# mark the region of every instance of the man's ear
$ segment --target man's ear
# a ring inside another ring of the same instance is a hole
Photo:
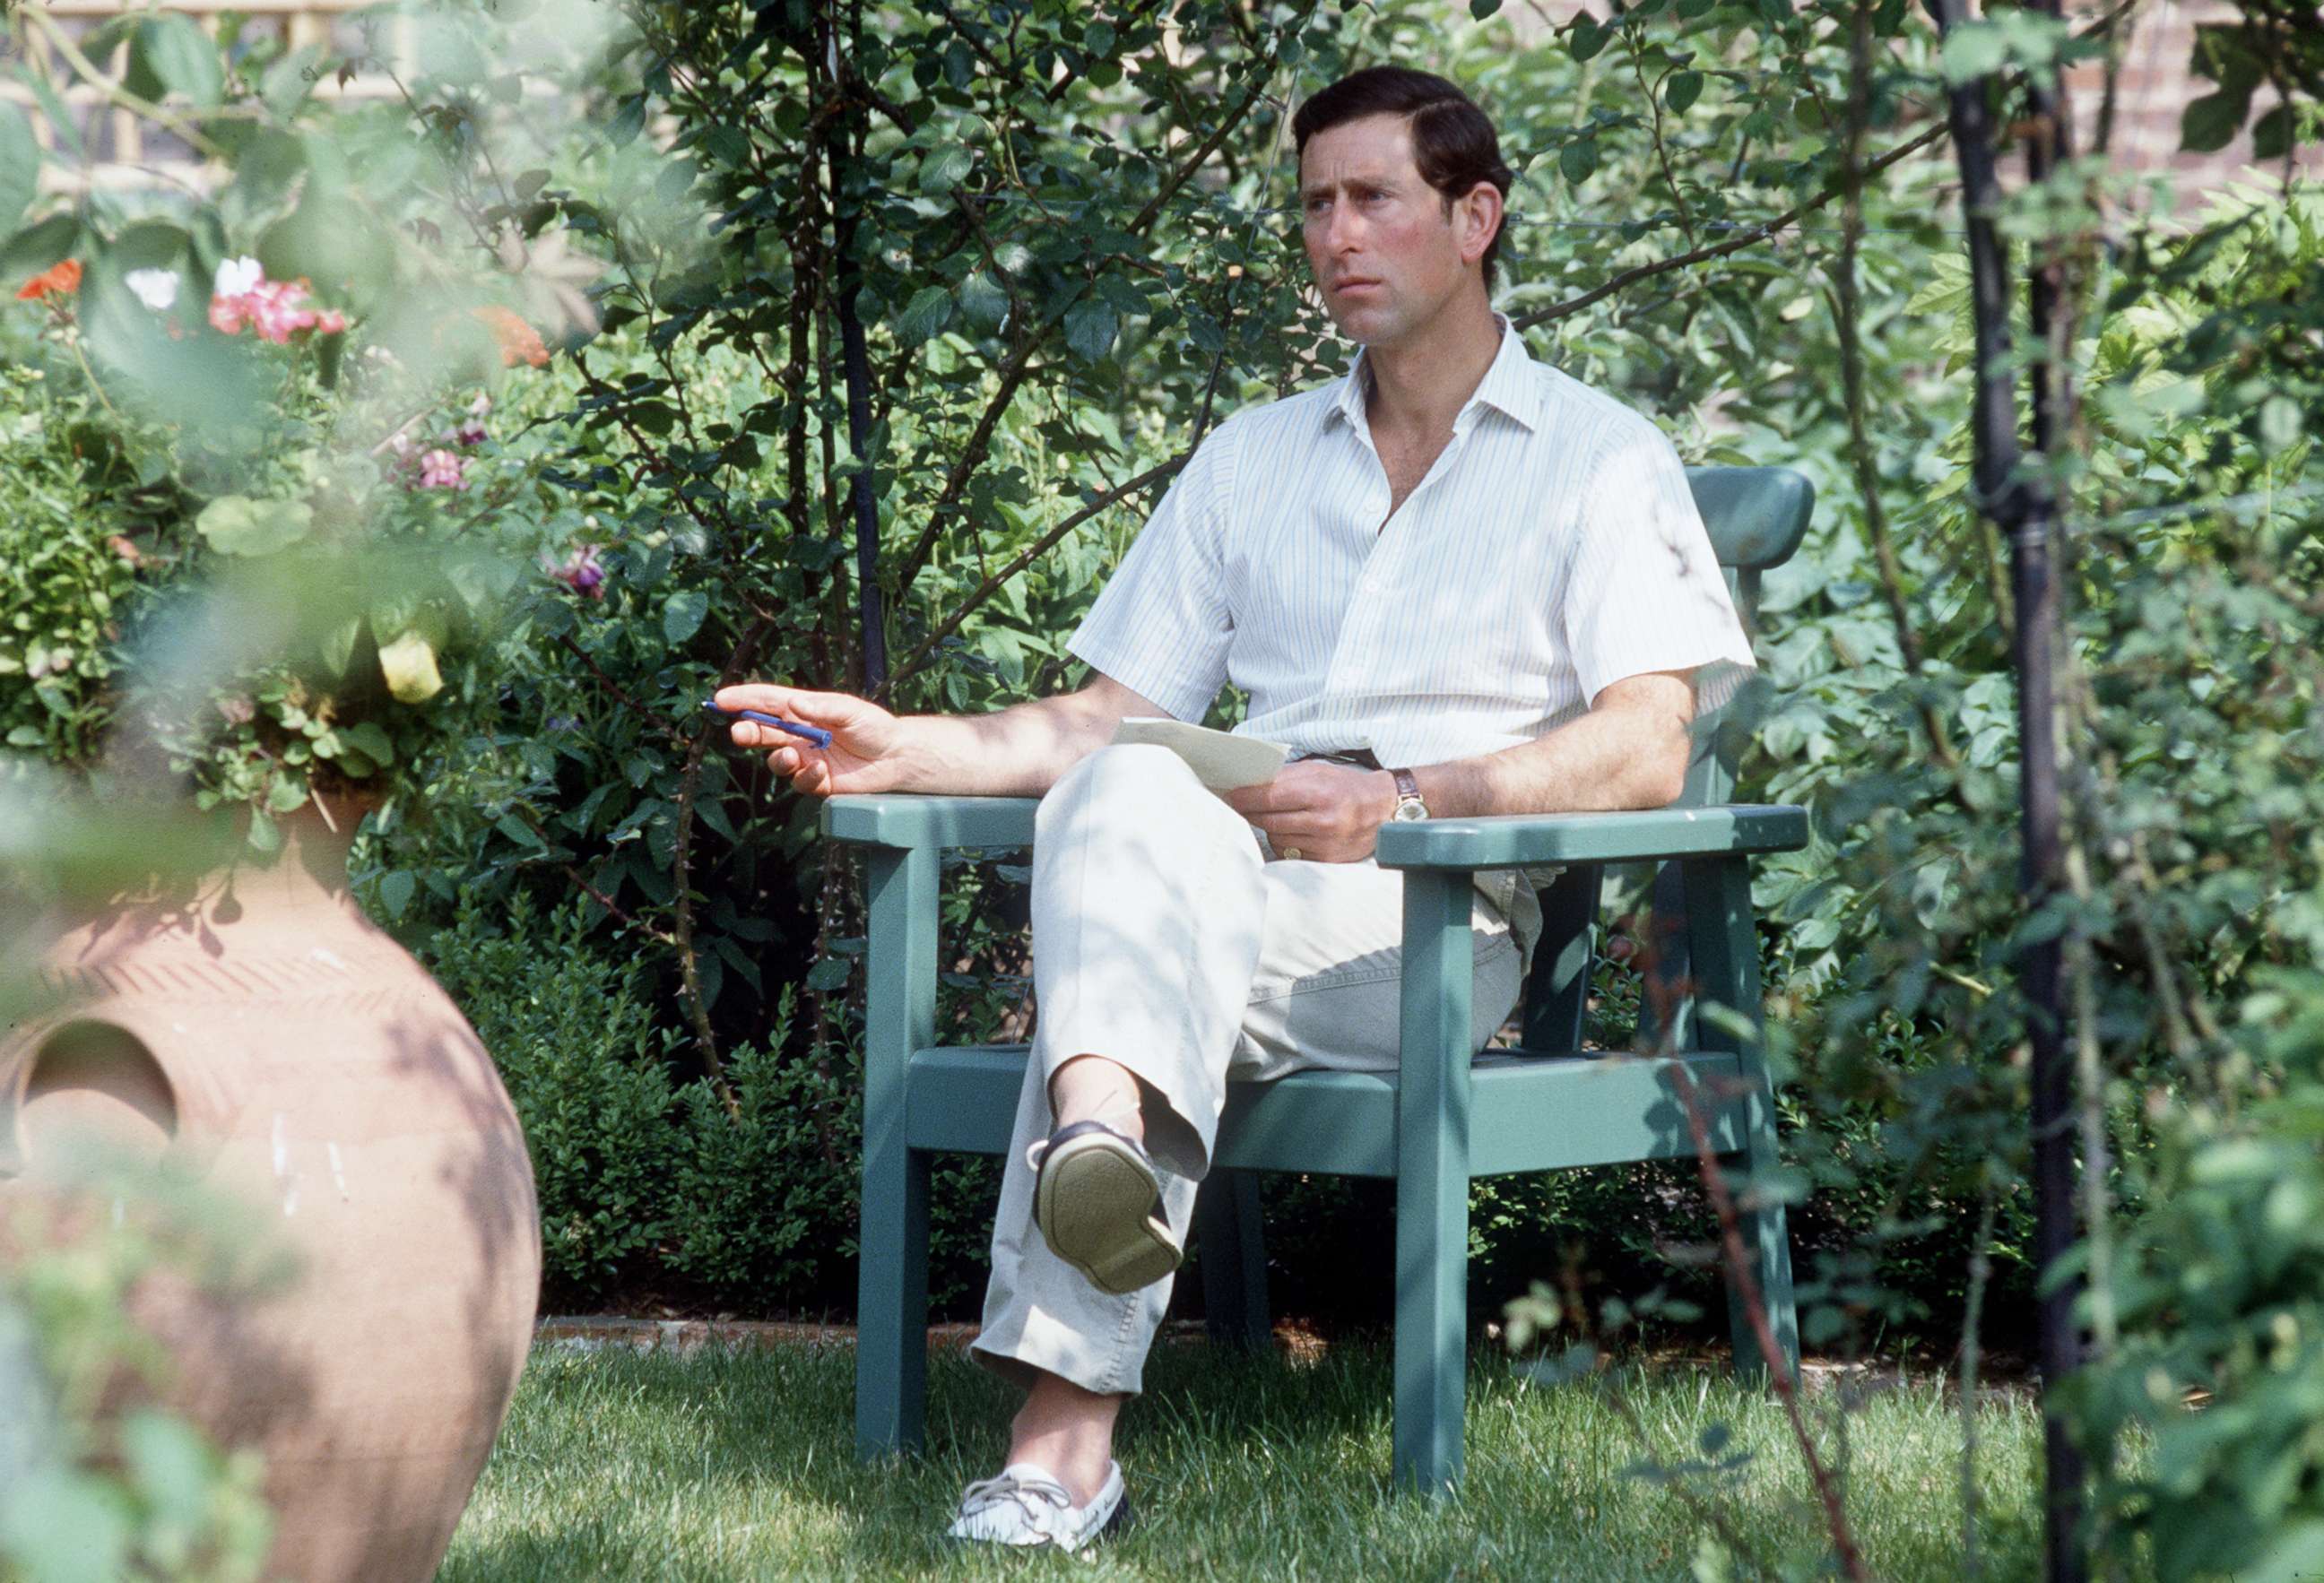
[[[1460,237],[1461,253],[1464,264],[1480,262],[1500,229],[1505,218],[1504,200],[1499,189],[1489,182],[1480,181],[1454,204],[1454,223]]]

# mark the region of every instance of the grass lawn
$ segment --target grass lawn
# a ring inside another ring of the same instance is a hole
[[[1713,1460],[1747,1457],[1739,1470],[1692,1482],[1700,1497],[1721,1505],[1766,1563],[1801,1576],[1816,1572],[1821,1530],[1807,1481],[1774,1397],[1738,1391],[1721,1373],[1674,1363],[1545,1388],[1480,1348],[1471,1372],[1467,1484],[1459,1500],[1434,1505],[1388,1494],[1389,1370],[1385,1348],[1340,1345],[1314,1364],[1239,1358],[1190,1343],[1157,1347],[1146,1396],[1126,1413],[1120,1452],[1139,1524],[1083,1563],[952,1547],[937,1536],[964,1483],[998,1469],[1012,1393],[952,1350],[932,1358],[928,1456],[899,1465],[865,1468],[852,1458],[852,1352],[804,1343],[761,1351],[678,1356],[537,1349],[506,1428],[439,1577],[447,1583],[505,1579],[1017,1577],[1028,1574],[1186,1578],[1682,1578],[1692,1577],[1710,1524],[1640,1462],[1701,1460],[1703,1431],[1724,1423],[1734,1438]],[[1878,1391],[1849,1420],[1849,1510],[1872,1571],[1882,1578],[1961,1578],[1957,1409],[1932,1382]],[[1980,1408],[1981,1569],[1995,1579],[2034,1576],[2038,1569],[2038,1417],[2015,1394]],[[1812,1415],[1831,1445],[1831,1392],[1811,1398]],[[1746,1560],[1730,1576],[1762,1575]]]

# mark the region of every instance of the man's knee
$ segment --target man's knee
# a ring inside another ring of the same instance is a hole
[[[1167,749],[1149,743],[1106,745],[1084,757],[1062,776],[1042,799],[1037,816],[1037,832],[1060,816],[1062,811],[1094,798],[1133,797],[1142,801],[1163,796],[1204,794],[1204,789],[1185,763]]]

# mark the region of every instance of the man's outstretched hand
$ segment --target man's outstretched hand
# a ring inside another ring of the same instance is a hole
[[[1224,800],[1265,833],[1277,855],[1319,861],[1353,862],[1371,856],[1379,830],[1393,812],[1397,798],[1393,777],[1384,770],[1367,770],[1315,760],[1290,762],[1267,785],[1221,792]]]
[[[754,722],[736,721],[730,727],[733,741],[740,747],[770,749],[767,763],[802,792],[823,796],[890,791],[900,784],[903,771],[899,758],[907,734],[901,722],[889,711],[853,695],[756,683],[721,687],[715,700],[723,710],[750,709],[827,730],[833,736],[828,749]]]

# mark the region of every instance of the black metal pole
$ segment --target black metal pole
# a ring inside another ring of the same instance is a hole
[[[840,260],[835,307],[841,330],[851,448],[857,458],[864,457],[872,426],[870,410],[870,377],[864,330],[857,309],[862,272],[855,238],[862,195],[849,192],[846,166],[857,149],[861,123],[859,108],[850,103],[840,125],[825,142],[831,176],[836,250]],[[857,586],[864,692],[876,695],[884,687],[888,672],[881,593],[877,578],[879,556],[878,511],[871,468],[864,466],[850,479],[850,499],[855,525]],[[848,92],[838,52],[836,19],[827,14],[825,24],[825,57],[835,93]]]
[[[2057,442],[2064,374],[2042,357],[2035,363],[2035,467],[2024,468],[2009,355],[2007,258],[1994,222],[2001,200],[1987,78],[1981,77],[1950,87],[1948,108],[1961,174],[1976,331],[1974,423],[1978,502],[2009,537],[2015,621],[2013,637],[2021,749],[2021,896],[2030,916],[2060,890],[2063,870],[2052,665],[2059,603],[2052,549],[2055,506],[2050,483],[2040,469]],[[2054,1278],[2076,1239],[2070,1067],[2066,1048],[2061,941],[2052,934],[2025,948],[2019,961],[2031,1055],[2032,1172],[2035,1202],[2037,1277],[2044,1287],[2036,1319],[2044,1408],[2046,1577],[2053,1583],[2082,1583],[2089,1574],[2080,1531],[2086,1473],[2052,1390],[2080,1364],[2080,1341],[2073,1314],[2082,1282]],[[2055,96],[2036,87],[2028,174],[2041,180],[2065,154],[2064,130]],[[2028,285],[2034,328],[2045,343],[2059,306],[2057,261],[2045,257]],[[1941,32],[1968,21],[1965,0],[1930,0]]]

